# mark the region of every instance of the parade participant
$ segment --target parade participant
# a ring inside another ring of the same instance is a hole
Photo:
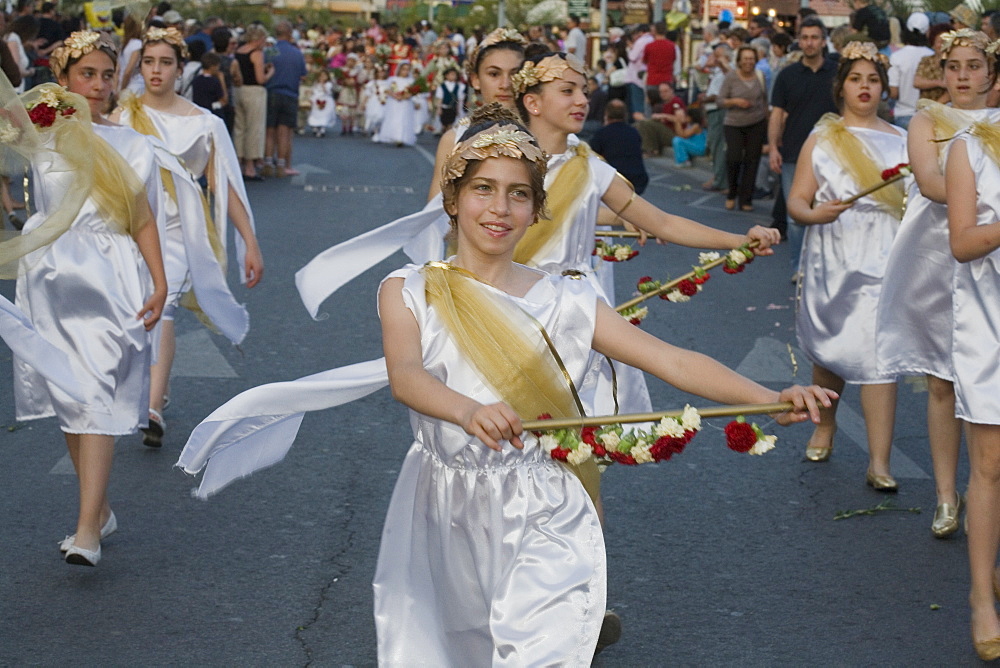
[[[0,265],[8,266],[21,256],[15,301],[37,334],[67,356],[81,402],[48,381],[32,366],[46,361],[14,358],[16,412],[19,421],[56,416],[65,435],[69,453],[80,483],[80,506],[76,532],[60,543],[68,563],[95,567],[101,558],[101,539],[116,530],[117,522],[107,496],[115,436],[133,433],[146,419],[151,330],[160,318],[167,292],[159,238],[147,194],[157,188],[157,173],[147,141],[130,130],[112,125],[101,117],[115,87],[117,49],[93,32],[82,39],[76,32],[50,58],[61,86],[47,83],[30,91],[22,101],[32,111],[28,120],[5,77],[0,83],[4,105],[19,131],[12,146],[31,160],[38,211],[26,221],[23,235],[0,246]]]
[[[850,205],[841,201],[880,180],[882,171],[906,161],[906,132],[879,119],[877,110],[887,86],[886,63],[871,42],[850,42],[843,51],[832,91],[841,108],[843,116],[825,115],[802,147],[788,201],[789,214],[807,229],[800,264],[803,274],[795,327],[801,347],[813,363],[813,381],[841,392],[845,382],[861,385],[861,402],[867,429],[869,456],[866,483],[879,491],[894,492],[898,487],[890,472],[890,455],[896,403],[895,376],[879,372],[876,357],[875,316],[887,257],[903,210],[903,187],[897,183],[880,189]],[[829,460],[836,428],[836,402],[810,437],[806,450],[807,459],[818,462]]]
[[[999,581],[996,566],[1000,536],[997,511],[1000,501],[1000,376],[997,359],[1000,342],[996,326],[1000,308],[1000,141],[1000,133],[991,119],[984,119],[972,125],[968,133],[959,135],[949,149],[945,173],[950,244],[953,255],[959,262],[954,271],[953,317],[954,323],[952,348],[957,417],[964,421],[968,437],[970,476],[967,494],[967,528],[971,585],[969,594],[972,639],[979,658],[989,661],[1000,658],[1000,624],[994,604]]]
[[[341,135],[352,135],[354,128],[354,121],[358,114],[359,92],[364,71],[358,60],[357,54],[349,52],[344,69],[344,78],[340,85],[340,89],[337,96],[336,110],[341,122]]]
[[[415,121],[416,111],[412,94],[408,89],[415,82],[411,74],[411,63],[402,61],[396,69],[396,74],[388,79],[390,89],[386,103],[382,122],[378,131],[372,138],[374,142],[393,144],[399,147],[404,145],[411,146],[416,143],[417,128]]]
[[[944,165],[947,141],[978,121],[1000,121],[1000,111],[987,108],[987,95],[997,78],[995,58],[984,33],[967,30],[945,33],[941,50],[945,85],[951,101],[950,107],[922,100],[908,130],[908,154],[915,181],[909,188],[905,213],[889,255],[878,309],[877,332],[877,354],[880,372],[892,376],[925,375],[928,383],[927,429],[934,470],[937,504],[931,532],[940,539],[958,532],[963,502],[956,485],[961,439],[961,422],[955,416],[954,374],[952,360],[952,279],[955,263],[948,246]]]
[[[335,121],[335,105],[333,95],[333,84],[330,79],[330,74],[325,68],[316,73],[316,78],[311,87],[310,99],[311,108],[307,123],[315,137],[323,137],[328,127],[332,126]]]
[[[387,81],[387,70],[381,66],[376,66],[373,71],[375,75],[368,80],[363,89],[362,102],[364,110],[364,131],[367,136],[371,136],[378,130],[384,115],[384,110],[388,95],[389,85]]]
[[[127,97],[111,117],[145,134],[157,136],[179,158],[195,180],[207,175],[214,200],[214,210],[204,212],[210,228],[208,237],[218,262],[224,266],[227,241],[226,221],[231,219],[236,230],[236,253],[242,279],[248,287],[254,287],[262,277],[263,261],[255,236],[253,219],[243,183],[240,164],[223,122],[216,116],[184,99],[175,92],[174,84],[182,69],[186,48],[180,33],[174,29],[150,28],[144,36],[139,66],[146,86],[142,97]],[[164,246],[170,295],[164,312],[157,363],[152,367],[148,428],[144,429],[144,444],[154,447],[161,445],[165,427],[162,412],[167,400],[170,373],[175,351],[174,313],[182,298],[191,288],[191,275],[196,270],[192,255],[203,257],[203,249],[193,248],[184,231],[183,215],[175,211],[168,213]],[[196,311],[202,311],[234,342],[241,341],[249,326],[244,312],[233,300],[223,284],[214,301],[204,303],[203,295],[196,293],[198,304],[184,302]],[[232,321],[232,326],[224,326],[224,321]]]
[[[397,251],[402,250],[415,263],[444,259],[446,252],[444,240],[449,230],[448,221],[440,196],[439,175],[456,142],[469,127],[470,117],[466,116],[455,123],[452,129],[444,133],[439,141],[427,204],[422,210],[332,247],[317,256],[296,274],[296,283],[303,301],[314,319],[322,302],[342,286]],[[500,28],[490,33],[467,58],[465,65],[470,84],[486,104],[496,103],[514,109],[514,99],[510,81],[523,62],[526,40],[516,30]]]
[[[771,391],[729,370],[708,357],[672,346],[634,327],[601,302],[589,283],[524,267],[511,261],[517,241],[543,212],[545,159],[537,143],[516,122],[487,120],[473,125],[454,151],[443,175],[444,202],[457,234],[457,255],[447,264],[410,265],[389,275],[380,288],[379,307],[386,355],[380,384],[372,367],[367,381],[381,387],[387,379],[396,398],[411,409],[415,441],[403,464],[387,514],[373,586],[379,665],[490,665],[585,665],[591,662],[605,610],[606,560],[597,511],[583,483],[551,457],[535,436],[522,431],[520,418],[534,413],[580,414],[574,388],[585,377],[591,348],[642,367],[679,388],[728,403],[788,400],[797,410],[777,417],[783,425],[817,416],[835,395],[815,387]],[[248,416],[222,426],[211,418],[197,427],[178,464],[194,472],[209,460],[206,481],[222,462],[247,461],[243,448],[273,436],[283,444],[295,435],[266,415]],[[333,406],[359,397],[358,385],[325,386],[314,377],[249,391],[219,410],[242,412],[250,395],[268,393],[277,401],[264,409]],[[511,364],[523,382],[497,382]],[[346,371],[360,377],[360,364],[326,373],[328,381]],[[595,462],[588,459],[575,468],[584,480]]]

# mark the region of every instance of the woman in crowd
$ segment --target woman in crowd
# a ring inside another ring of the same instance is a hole
[[[233,137],[236,152],[242,163],[242,173],[246,179],[255,180],[260,178],[256,172],[262,164],[265,147],[265,139],[267,100],[265,84],[273,74],[273,67],[265,63],[263,50],[267,37],[266,31],[261,26],[250,26],[245,33],[245,42],[235,51],[235,61],[238,68],[240,84],[236,91],[235,123]]]
[[[755,68],[757,61],[757,50],[749,46],[740,46],[736,53],[736,68],[727,74],[717,98],[721,106],[727,110],[723,123],[727,149],[728,191],[725,207],[731,211],[738,203],[742,211],[749,212],[753,210],[752,197],[763,144],[767,134],[768,112],[767,93],[763,75]]]
[[[866,483],[878,491],[895,492],[898,487],[889,470],[896,401],[895,376],[877,371],[875,318],[887,257],[902,214],[904,188],[896,182],[850,204],[842,201],[867,187],[880,182],[882,171],[906,161],[906,132],[878,118],[878,108],[887,87],[886,66],[874,43],[855,41],[844,47],[834,84],[834,98],[843,113],[840,117],[830,114],[823,117],[802,148],[788,199],[788,213],[807,229],[801,256],[801,292],[796,319],[796,330],[800,345],[813,363],[813,382],[840,392],[846,383],[861,384],[861,402],[867,430],[869,455]],[[836,427],[836,404],[824,413],[806,448],[807,459],[826,462],[831,453]]]
[[[263,275],[263,262],[254,231],[253,219],[240,173],[240,166],[223,121],[212,113],[182,98],[175,90],[175,84],[182,71],[186,49],[179,32],[172,28],[150,28],[144,36],[139,63],[146,87],[142,97],[127,97],[112,118],[145,134],[156,136],[182,160],[194,179],[207,178],[215,207],[204,212],[211,227],[208,240],[218,263],[225,267],[226,223],[231,220],[238,233],[236,237],[237,258],[243,280],[249,288],[255,286]],[[161,444],[165,428],[162,411],[168,399],[170,371],[175,351],[174,313],[191,286],[194,248],[189,248],[193,241],[185,236],[183,217],[179,211],[168,217],[164,242],[169,294],[163,318],[157,363],[152,368],[149,401],[149,426],[144,431],[144,443],[156,448]],[[234,342],[240,342],[249,328],[244,313],[237,312],[227,290],[206,304],[185,301],[185,305],[205,314]]]

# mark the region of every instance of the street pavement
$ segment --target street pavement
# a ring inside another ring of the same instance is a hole
[[[119,438],[109,494],[121,528],[104,543],[104,558],[96,569],[68,566],[60,560],[56,543],[75,528],[77,483],[55,420],[15,423],[9,349],[0,345],[0,528],[0,666],[108,666],[371,666],[376,660],[371,587],[382,522],[397,472],[411,438],[406,412],[386,390],[339,409],[308,415],[286,460],[202,502],[190,497],[196,481],[173,466],[191,428],[222,402],[248,387],[381,356],[375,297],[379,280],[406,261],[400,253],[371,270],[326,301],[323,320],[313,321],[299,302],[292,274],[321,250],[423,206],[432,171],[433,137],[422,137],[416,149],[374,145],[358,137],[296,138],[294,161],[303,176],[248,184],[266,264],[263,282],[252,291],[241,287],[231,266],[233,290],[251,311],[252,330],[240,349],[204,329],[187,312],[178,316],[179,343],[163,449],[144,448],[138,436]],[[929,531],[935,500],[925,428],[925,390],[919,382],[901,383],[893,462],[901,492],[889,497],[865,487],[865,436],[856,386],[846,389],[834,456],[825,465],[803,461],[810,426],[766,427],[779,436],[777,448],[763,457],[738,456],[724,446],[724,420],[711,420],[684,453],[666,464],[610,469],[604,476],[609,605],[623,617],[624,636],[595,661],[599,666],[975,665],[968,632],[966,539],[935,540]],[[672,343],[704,352],[773,388],[809,380],[809,363],[796,347],[788,249],[781,247],[735,277],[716,270],[702,293],[684,305],[655,300],[642,327]],[[770,200],[751,215],[723,211],[723,197],[699,189],[708,172],[675,170],[665,159],[654,159],[646,198],[671,212],[742,233],[753,223],[769,224]],[[619,302],[630,296],[638,276],[675,277],[697,261],[698,250],[650,244],[633,260],[615,267]],[[650,378],[654,407],[706,404]],[[835,521],[838,511],[869,509],[888,499],[893,509]],[[13,298],[13,282],[2,281],[0,293]],[[964,453],[959,476],[963,488],[968,474]]]

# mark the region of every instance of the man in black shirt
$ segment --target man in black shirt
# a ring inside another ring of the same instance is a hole
[[[782,191],[786,197],[790,191],[799,152],[807,137],[823,114],[838,111],[831,92],[837,66],[822,55],[826,37],[825,25],[817,18],[810,16],[802,20],[798,35],[798,43],[803,55],[799,62],[788,65],[779,72],[773,87],[768,131],[769,159],[771,170],[781,174]],[[798,272],[799,254],[805,229],[789,218],[787,232],[792,257],[793,279]]]
[[[605,107],[605,125],[595,133],[590,143],[592,149],[603,157],[607,162],[632,183],[637,194],[642,194],[648,184],[649,178],[643,160],[641,139],[638,131],[627,123],[627,106],[620,100],[610,100]]]
[[[858,0],[855,4],[856,9],[852,16],[850,24],[855,31],[864,33],[881,48],[885,47],[890,39],[890,33],[888,19],[884,11],[879,7],[865,0]]]

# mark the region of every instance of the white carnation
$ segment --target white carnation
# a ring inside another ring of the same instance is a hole
[[[550,434],[543,434],[539,439],[539,444],[546,452],[551,453],[555,448],[559,447],[559,441],[555,437]]]
[[[698,259],[700,264],[704,265],[717,260],[721,257],[719,253],[714,251],[712,252],[704,252],[700,253]]]
[[[775,443],[777,439],[777,435],[764,435],[763,437],[759,437],[752,448],[747,453],[751,455],[762,455],[775,447]]]
[[[675,288],[670,291],[666,294],[666,300],[676,303],[682,303],[690,301],[690,297],[685,295]]]
[[[624,261],[628,260],[631,256],[632,251],[630,247],[626,246],[617,246],[614,251],[614,256],[616,260],[620,261]]]
[[[0,128],[0,143],[12,143],[18,139],[20,133],[15,127],[8,123],[4,123],[2,128]]]
[[[665,437],[678,438],[683,436],[685,431],[684,427],[676,419],[669,417],[664,417],[654,428],[654,435],[658,438]]]
[[[593,455],[592,447],[587,443],[581,442],[577,448],[577,449],[570,451],[567,457],[567,461],[569,464],[578,465],[587,461]]]
[[[620,437],[614,432],[607,432],[599,436],[598,439],[607,450],[617,450],[620,443]]]
[[[696,431],[700,430],[701,424],[701,418],[696,408],[686,404],[681,417],[681,423],[685,430],[689,430]]]
[[[640,440],[631,448],[629,453],[635,460],[637,464],[652,463],[654,460],[650,452],[651,445],[642,440]]]
[[[737,265],[741,265],[745,263],[747,259],[746,255],[742,251],[738,249],[733,249],[727,254],[727,258],[733,263]]]

